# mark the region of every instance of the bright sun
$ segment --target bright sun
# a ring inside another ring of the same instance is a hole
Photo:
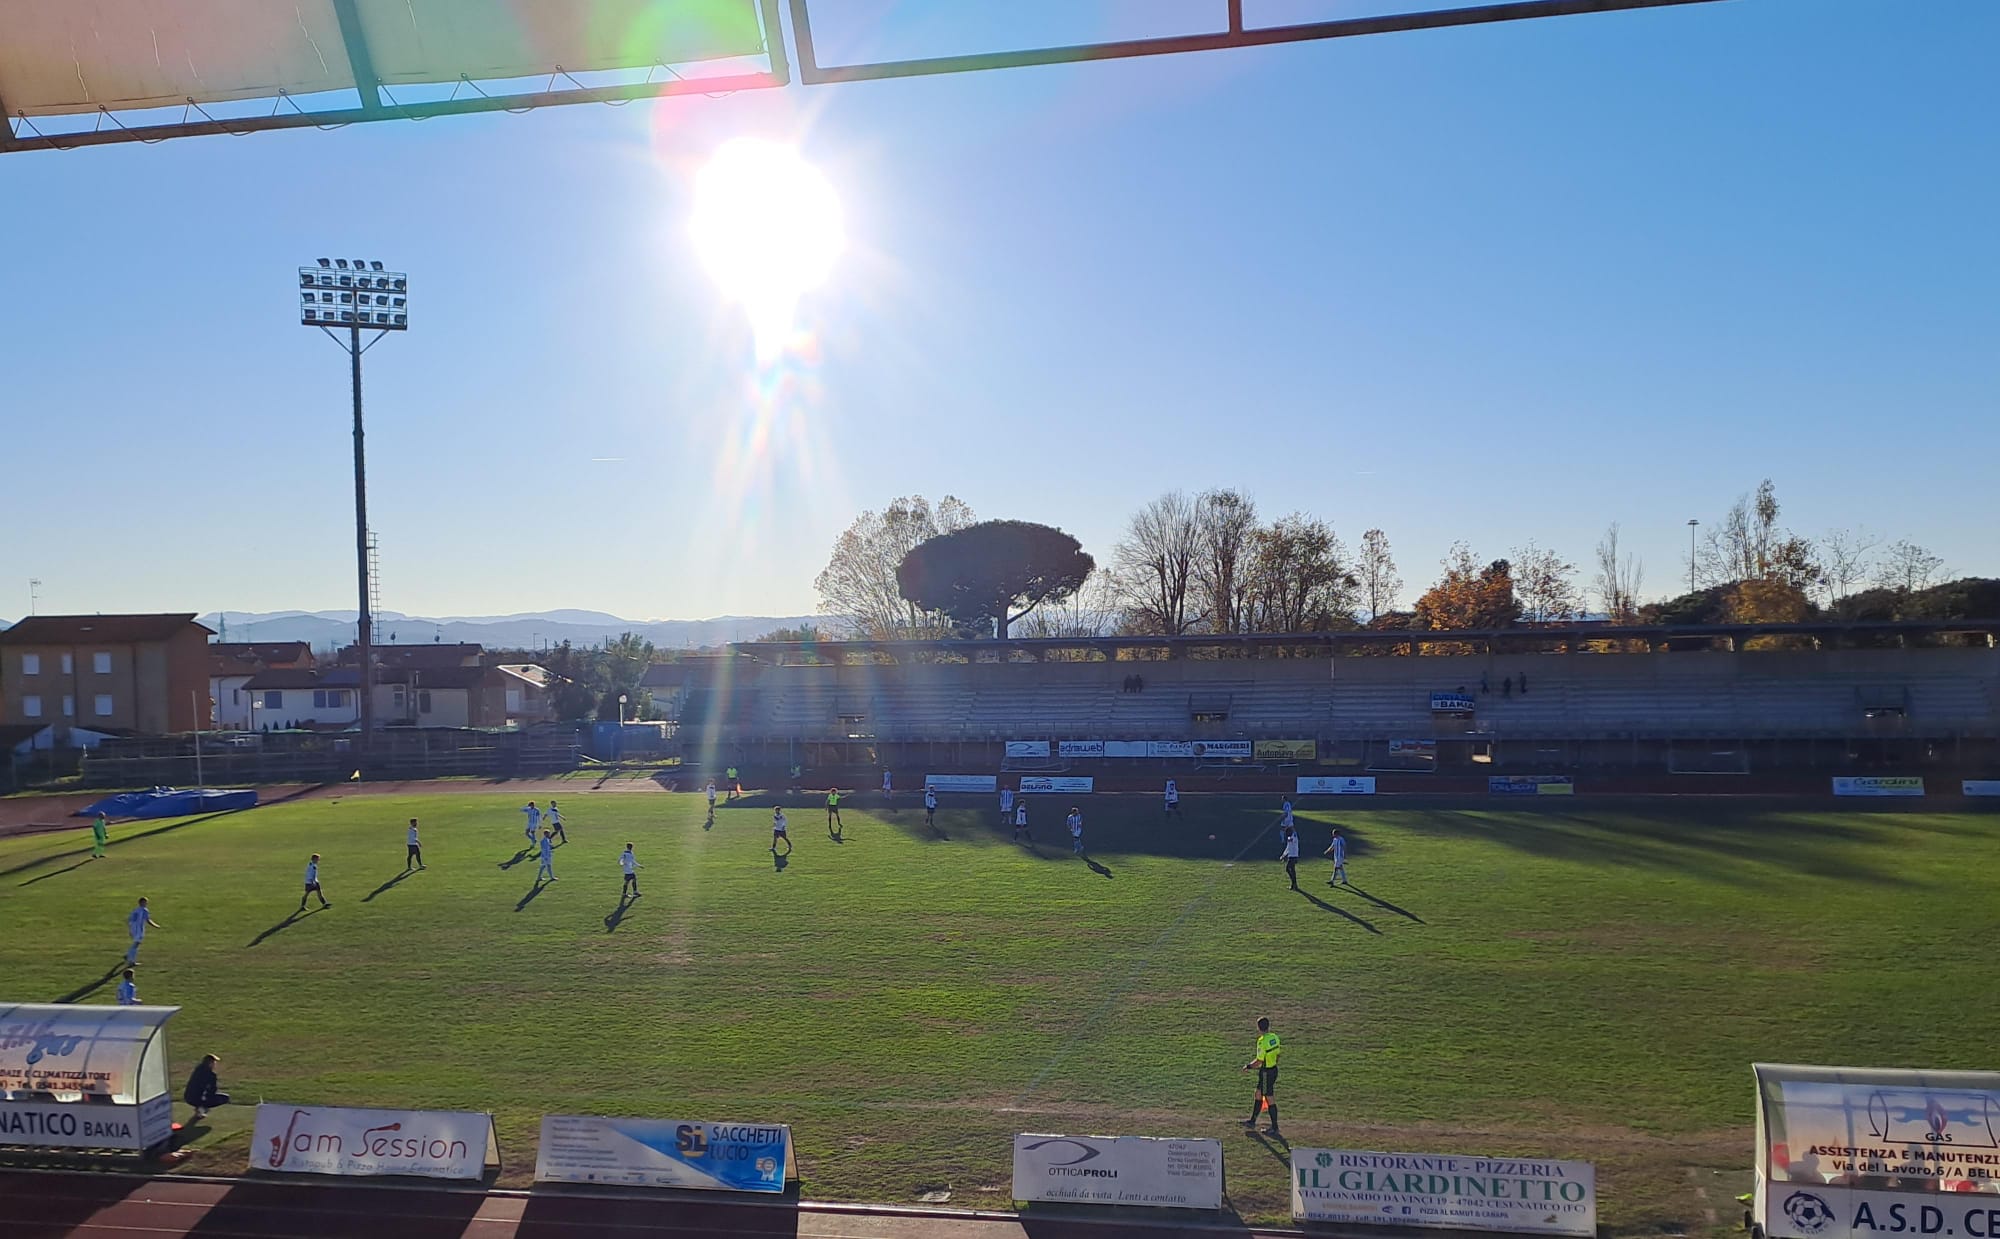
[[[789,340],[799,299],[826,280],[845,243],[840,201],[825,176],[789,146],[763,139],[735,139],[721,146],[698,176],[692,221],[693,238],[699,254],[727,297],[742,304],[751,322],[760,355],[774,356]]]

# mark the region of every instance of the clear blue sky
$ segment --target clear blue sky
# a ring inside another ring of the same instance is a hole
[[[1166,487],[1241,486],[1273,516],[1298,507],[1324,516],[1350,541],[1381,525],[1415,588],[1457,537],[1488,557],[1533,537],[1583,562],[1607,521],[1621,521],[1657,595],[1685,580],[1686,518],[1709,519],[1768,474],[1796,531],[1857,524],[1931,545],[1955,572],[1995,575],[1993,467],[2000,450],[1999,5],[1987,0],[1733,0],[1729,3],[1157,59],[509,115],[1,157],[1,481],[0,616],[20,615],[39,576],[43,611],[351,608],[354,579],[345,357],[294,319],[293,267],[323,254],[376,256],[412,271],[416,328],[367,357],[372,522],[383,543],[383,606],[420,615],[589,607],[636,618],[806,613],[830,543],[856,512],[904,493],[959,494],[981,514],[1059,523],[1105,560],[1130,509]],[[805,310],[817,346],[762,389],[744,325],[695,260],[687,227],[693,174],[722,141],[747,134],[797,142],[840,192],[851,244]],[[1340,4],[1265,3],[1269,17],[1340,10]]]

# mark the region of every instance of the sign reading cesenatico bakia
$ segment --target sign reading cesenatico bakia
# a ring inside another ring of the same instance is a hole
[[[1532,1159],[1296,1148],[1292,1152],[1293,1218],[1300,1220],[1398,1226],[1592,1236],[1596,1227],[1595,1174],[1591,1163]]]
[[[14,1145],[98,1149],[146,1150],[167,1141],[172,1135],[172,1098],[163,1094],[138,1105],[113,1105],[82,1103],[0,1101],[0,1145]]]
[[[796,1173],[788,1125],[569,1116],[548,1116],[543,1119],[536,1168],[537,1181],[775,1193],[783,1192],[788,1173]]]
[[[1013,1198],[1022,1201],[1136,1205],[1214,1210],[1222,1207],[1223,1159],[1221,1142],[1211,1139],[1162,1139],[1132,1136],[1117,1137],[1017,1134],[1014,1143]]]

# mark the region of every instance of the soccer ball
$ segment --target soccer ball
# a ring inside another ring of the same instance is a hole
[[[1208,841],[1214,841],[1217,837],[1212,833],[1208,835]]]
[[[1802,1191],[1795,1192],[1786,1199],[1783,1206],[1784,1212],[1800,1230],[1808,1234],[1816,1234],[1830,1225],[1835,1220],[1831,1206],[1819,1196]]]

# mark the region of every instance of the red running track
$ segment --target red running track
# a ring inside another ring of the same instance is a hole
[[[868,1211],[858,1208],[791,1202],[762,1204],[720,1203],[666,1196],[644,1197],[562,1193],[524,1193],[296,1182],[289,1180],[205,1180],[41,1171],[0,1171],[0,1235],[8,1239],[186,1239],[566,1239],[571,1236],[606,1236],[612,1239],[707,1239],[727,1236],[772,1239],[1136,1239],[1155,1234],[1248,1236],[1297,1232],[1256,1232],[1240,1223],[1189,1227],[1057,1217]]]

